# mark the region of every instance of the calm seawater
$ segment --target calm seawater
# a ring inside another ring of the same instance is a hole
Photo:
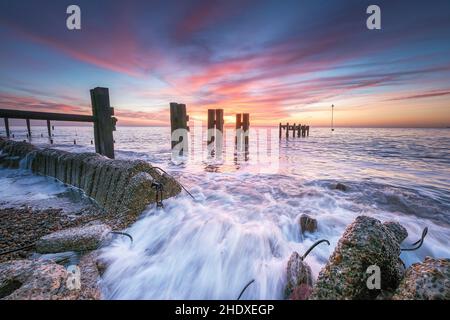
[[[235,299],[250,280],[256,280],[245,292],[243,299],[278,299],[283,297],[287,260],[293,251],[304,252],[316,240],[324,238],[330,240],[332,246],[320,245],[306,258],[316,276],[329,257],[346,226],[361,214],[373,216],[383,221],[396,219],[408,229],[409,236],[404,245],[412,243],[419,239],[422,229],[428,225],[429,233],[422,248],[414,252],[404,252],[401,257],[407,265],[422,260],[425,256],[450,257],[450,129],[369,129],[339,128],[333,133],[327,128],[311,128],[310,137],[278,140],[278,128],[251,128],[250,151],[260,148],[272,129],[277,141],[274,145],[269,138],[271,165],[259,160],[260,155],[250,153],[249,157],[224,157],[224,161],[196,160],[177,165],[171,162],[170,129],[166,127],[149,127],[141,128],[119,127],[115,134],[116,159],[143,159],[163,168],[176,177],[194,195],[195,201],[185,193],[165,202],[164,210],[149,206],[138,221],[128,230],[135,240],[131,248],[127,239],[118,239],[102,252],[111,263],[102,280],[104,297],[111,299]],[[55,127],[54,147],[77,152],[94,151],[90,143],[93,138],[92,127]],[[297,220],[305,212],[318,219],[318,232],[301,236]],[[44,145],[48,144],[45,127],[33,127],[33,144]],[[0,191],[7,197],[6,177],[0,171]],[[16,140],[25,140],[25,128],[13,128]],[[332,188],[338,181],[347,185],[349,190],[343,193]],[[34,187],[44,184],[48,187],[51,181],[36,180]],[[233,147],[232,143],[225,145],[225,153],[230,153]],[[200,146],[204,145],[205,135],[200,140]]]

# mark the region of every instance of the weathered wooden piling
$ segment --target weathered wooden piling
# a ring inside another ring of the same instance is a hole
[[[186,105],[173,102],[170,105],[170,110],[171,132],[171,145],[172,149],[180,143],[183,143],[183,148],[180,149],[179,155],[182,156],[188,152],[188,133],[189,129],[188,125],[189,117],[186,110]],[[176,136],[175,138],[174,132]]]
[[[236,132],[235,143],[236,149],[238,152],[243,151],[248,152],[249,146],[249,128],[250,126],[249,115],[248,113],[244,113],[242,114],[236,114]]]
[[[224,129],[223,131],[224,123],[224,113],[223,109],[208,109],[207,128],[207,149],[209,155],[215,154],[220,157],[222,155],[223,145],[223,139]]]
[[[248,152],[249,146],[249,128],[250,126],[249,115],[248,113],[244,113],[243,116],[243,121],[242,125],[244,138],[244,142],[245,152]]]
[[[96,152],[106,156],[109,158],[114,159],[114,154],[113,131],[115,131],[115,125],[116,119],[113,117],[114,113],[114,109],[110,105],[109,92],[108,88],[97,87],[91,90],[90,89],[93,114],[95,119],[94,126],[94,133]]]
[[[238,150],[242,149],[241,148],[242,142],[242,114],[236,114],[235,134],[235,145]]]
[[[215,128],[216,117],[216,113],[215,109],[208,109],[207,120],[207,146],[211,149],[207,149],[209,150],[213,149],[213,144],[215,140],[215,132],[214,128]]]
[[[30,119],[26,119],[26,123],[28,135],[28,136],[31,140],[32,135],[31,137],[31,130]]]
[[[216,115],[215,113],[216,118],[215,125],[215,138],[216,156],[221,157],[222,155],[223,149],[224,129],[223,131],[224,125],[224,110],[222,109],[216,109]]]
[[[224,113],[223,109],[216,109],[216,121],[215,126],[216,124],[216,130],[221,131],[219,132],[223,133],[224,121]]]
[[[51,125],[50,120],[45,121],[47,122],[47,126],[48,136],[50,139],[52,135],[51,130]]]
[[[9,120],[6,116],[4,119],[4,121],[6,133],[7,138],[10,138],[10,131],[9,124]]]

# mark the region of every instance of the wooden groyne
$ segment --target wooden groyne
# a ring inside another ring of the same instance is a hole
[[[283,138],[282,137],[282,130],[285,130],[285,135],[286,139],[289,139],[289,134],[290,130],[292,133],[292,137],[304,137],[309,136],[309,134],[310,126],[308,125],[295,124],[291,125],[288,123],[285,125],[281,125],[283,124],[279,123],[279,139]]]
[[[93,115],[92,116],[86,115],[68,114],[39,112],[4,109],[0,109],[0,118],[4,118],[5,129],[7,138],[11,138],[11,133],[9,123],[9,119],[25,119],[27,127],[27,136],[30,140],[32,135],[30,120],[46,120],[49,140],[53,145],[51,121],[86,122],[94,123],[94,133],[96,153],[103,155],[114,160],[114,144],[113,133],[116,129],[117,118],[113,117],[114,113],[114,108],[110,107],[109,92],[108,88],[96,87],[90,91]],[[73,144],[76,144],[75,139]]]
[[[117,218],[118,223],[126,226],[138,217],[147,205],[172,197],[181,192],[181,188],[177,181],[145,161],[139,161],[113,160],[95,153],[70,153],[65,151],[53,149],[40,149],[26,142],[18,142],[0,138],[0,165],[17,168],[20,161],[25,161],[27,167],[35,173],[55,178],[64,183],[80,189],[89,197],[93,199],[98,205]]]

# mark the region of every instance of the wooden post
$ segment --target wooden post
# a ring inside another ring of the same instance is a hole
[[[170,103],[170,112],[171,132],[171,137],[172,139],[172,135],[175,130],[178,129],[178,120],[179,122],[178,108],[179,108],[177,103]],[[175,148],[174,147],[178,142],[171,139],[171,149]]]
[[[223,114],[224,114],[223,109],[216,109],[216,130],[223,132],[224,121]]]
[[[279,124],[279,139],[281,139],[282,133],[282,126],[280,122]]]
[[[216,131],[215,136],[216,154],[219,158],[222,156],[223,146],[223,141],[224,129],[223,131],[224,123],[224,110],[222,109],[216,109],[215,111],[215,115],[216,119],[215,124]]]
[[[29,139],[31,139],[31,130],[30,119],[26,119],[26,123],[28,135]]]
[[[9,119],[5,117],[4,119],[6,134],[7,138],[10,138],[10,132],[9,123]]]
[[[114,147],[113,132],[115,129],[115,123],[116,119],[112,116],[114,113],[113,108],[110,107],[109,91],[108,88],[97,87],[90,90],[92,107],[94,119],[94,132],[96,152],[109,158],[114,159]]]
[[[242,114],[236,114],[235,134],[235,141],[236,151],[239,152],[242,150]]]
[[[188,133],[187,133],[189,129],[187,124],[188,118],[185,104],[179,104],[174,102],[170,104],[170,109],[171,131],[171,145],[172,149],[181,142],[186,142],[184,145],[182,150],[180,150],[180,155],[188,152],[188,143],[187,145],[188,137]],[[172,135],[174,131],[179,129],[183,129],[184,130],[180,136],[178,141],[172,141]]]
[[[293,138],[295,138],[296,125],[294,122],[293,128],[292,132],[293,131],[292,135],[293,133]]]
[[[207,147],[209,148],[213,148],[213,144],[215,140],[215,134],[214,130],[216,121],[215,120],[215,110],[213,109],[208,109],[207,129],[208,129],[207,136]],[[210,149],[207,150],[211,151]]]
[[[300,137],[301,129],[301,124],[299,124],[297,128],[297,137]]]
[[[48,137],[51,138],[51,125],[50,120],[47,120],[47,127],[48,133]]]
[[[249,119],[249,115],[248,113],[244,113],[243,116],[243,123],[242,127],[244,136],[244,144],[245,152],[248,152],[249,146],[249,128],[250,124]]]
[[[290,138],[289,137],[289,123],[287,123],[286,126],[286,139]]]
[[[310,126],[308,126],[306,127],[307,135],[308,136],[309,136],[309,132]]]

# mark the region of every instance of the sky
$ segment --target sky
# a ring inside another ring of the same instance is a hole
[[[259,0],[101,1],[58,0],[48,1],[1,0],[0,7],[0,108],[83,114],[91,114],[89,90],[97,86],[109,88],[111,104],[115,109],[119,126],[169,125],[169,102],[185,103],[191,120],[206,121],[207,108],[224,108],[226,124],[233,125],[236,113],[249,112],[252,125],[276,125],[280,122],[303,123],[313,126],[329,126],[331,118],[331,104],[335,105],[335,126],[376,127],[450,127],[450,0],[432,1],[299,0],[267,1]],[[81,8],[81,30],[68,30],[66,26],[66,8],[74,3]],[[370,30],[366,27],[367,7],[376,3],[381,9],[381,30]]]

